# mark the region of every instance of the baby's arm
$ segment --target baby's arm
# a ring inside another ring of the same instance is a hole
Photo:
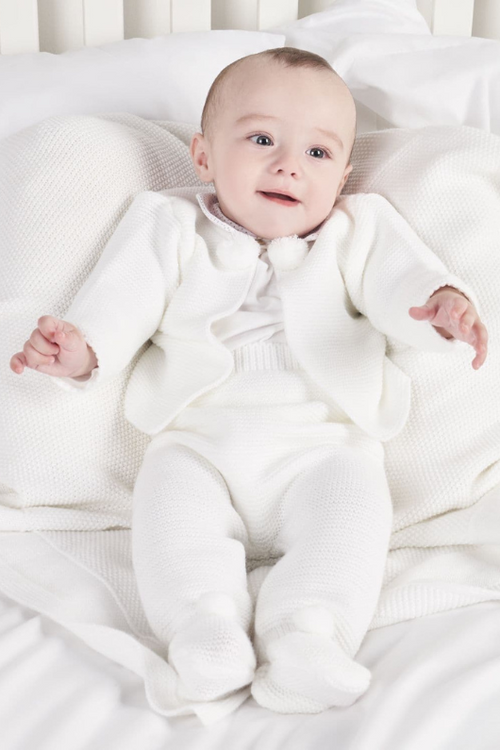
[[[418,236],[409,224],[387,200],[378,194],[351,195],[338,202],[346,215],[348,233],[342,245],[341,259],[347,291],[355,307],[368,318],[374,327],[384,334],[416,348],[431,352],[447,352],[458,343],[455,339],[446,340],[432,325],[424,326],[407,313],[411,306],[425,305],[427,300],[444,287],[451,287],[466,297],[478,312],[480,308],[474,290],[449,270],[441,260]]]
[[[148,191],[137,195],[103,250],[95,266],[64,315],[64,320],[48,315],[38,319],[39,328],[34,330],[24,346],[23,353],[16,353],[11,360],[11,370],[20,374],[26,366],[54,376],[53,382],[66,390],[87,390],[113,377],[124,369],[138,350],[157,330],[169,300],[178,282],[178,252],[179,225],[170,208],[171,199],[154,192]],[[56,322],[63,327],[64,337],[55,334],[54,326]]]

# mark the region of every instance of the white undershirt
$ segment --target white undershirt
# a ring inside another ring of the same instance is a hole
[[[282,304],[273,267],[268,257],[267,248],[267,241],[257,237],[249,231],[224,216],[214,193],[201,193],[196,196],[201,207],[207,217],[217,224],[226,224],[237,230],[256,238],[262,248],[256,266],[255,273],[246,297],[239,309],[230,315],[214,322],[211,327],[211,331],[228,349],[233,350],[243,345],[259,341],[286,342],[283,319]],[[310,247],[317,235],[318,229],[305,237]]]

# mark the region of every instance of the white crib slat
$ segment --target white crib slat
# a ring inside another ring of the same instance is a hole
[[[167,34],[171,32],[171,0],[147,0],[125,0],[124,5],[124,15],[125,39],[138,38],[151,38],[158,36]]]
[[[38,18],[37,0],[16,0],[16,4],[8,0],[0,0],[0,54],[6,54],[32,52],[39,52]]]
[[[265,30],[296,20],[298,12],[298,0],[212,0],[212,29],[221,29]],[[182,2],[182,0],[175,0],[175,2]]]
[[[82,0],[38,0],[40,40],[40,50],[53,53],[60,53],[65,51],[79,49],[84,45],[84,26]]]
[[[84,0],[84,40],[86,46],[95,46],[112,42],[119,41],[124,39],[124,29],[123,0]]]
[[[212,29],[232,29],[257,30],[257,18],[258,0],[212,0]]]
[[[258,4],[258,9],[257,24],[259,30],[271,29],[276,26],[293,22],[298,16],[298,0],[261,0]]]
[[[472,28],[474,5],[474,0],[436,0],[434,10],[434,15],[432,29],[433,35],[443,35],[470,36],[472,32]]]
[[[329,6],[333,5],[336,0],[299,0],[298,7],[298,18],[302,18],[306,16],[326,10]]]
[[[172,0],[172,9],[171,20],[173,32],[198,31],[209,31],[211,28],[211,5],[210,0]]]
[[[473,36],[482,37],[500,40],[500,4],[499,0],[476,0],[474,10],[473,26],[472,31]]]

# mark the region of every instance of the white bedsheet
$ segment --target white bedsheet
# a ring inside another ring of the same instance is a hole
[[[195,716],[167,719],[151,712],[144,698],[141,679],[95,652],[58,624],[0,595],[0,733],[2,750],[209,750],[497,750],[500,745],[500,721],[498,711],[500,689],[500,603],[488,602],[370,631],[359,653],[359,660],[373,671],[373,686],[353,707],[331,710],[318,715],[279,715],[262,708],[251,698],[234,713],[212,726],[202,727]]]

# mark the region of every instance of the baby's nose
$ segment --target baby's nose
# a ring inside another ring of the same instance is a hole
[[[296,168],[292,165],[293,166],[286,166],[278,168],[278,173],[283,173],[288,174],[292,176],[297,176],[298,172],[298,169]]]
[[[300,167],[297,159],[294,155],[286,154],[277,159],[276,164],[276,170],[278,173],[282,173],[294,176],[298,176],[300,172]]]

